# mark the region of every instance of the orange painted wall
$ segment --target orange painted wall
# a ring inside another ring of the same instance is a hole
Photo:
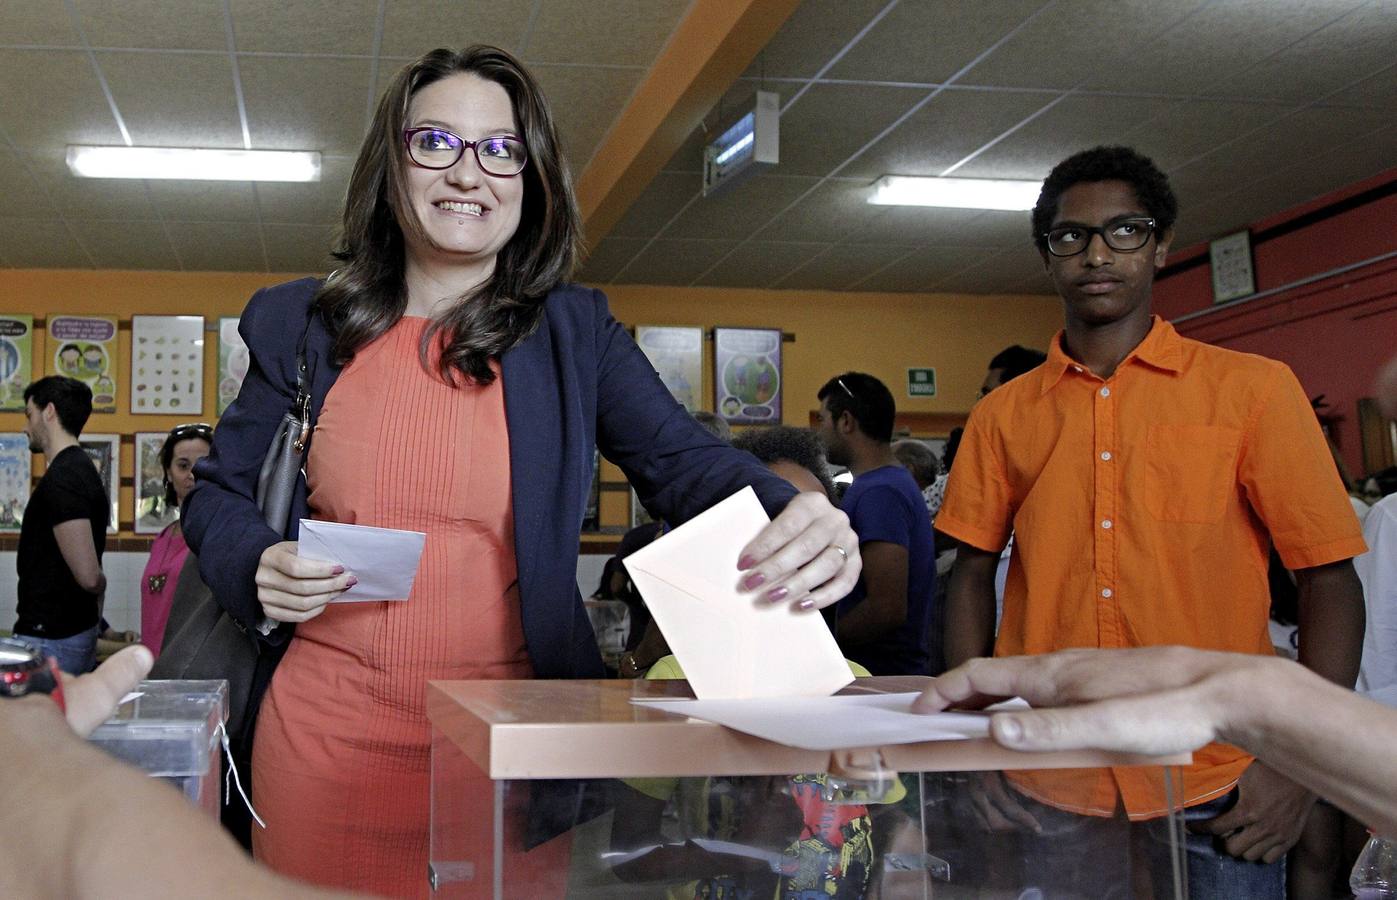
[[[1044,347],[1061,322],[1057,298],[1042,296],[970,296],[781,291],[615,285],[603,286],[617,318],[627,324],[776,327],[796,337],[783,345],[784,419],[788,424],[806,426],[819,387],[830,377],[850,368],[870,372],[888,383],[903,410],[923,412],[963,412],[973,404],[989,357],[1012,342]],[[134,314],[202,314],[211,328],[219,316],[237,315],[256,288],[299,277],[296,273],[198,273],[0,269],[0,312],[33,314],[37,319],[64,313],[115,315],[126,321]],[[120,392],[117,414],[92,416],[87,432],[129,435],[139,431],[160,431],[196,417],[190,414],[157,416],[129,414],[130,329],[119,332]],[[939,395],[909,400],[906,395],[906,367],[936,367]],[[197,418],[213,422],[217,335],[206,330],[204,413]],[[626,493],[604,493],[603,524],[624,525],[628,514]],[[35,329],[34,376],[41,376],[48,350],[43,329]],[[20,413],[0,413],[0,431],[18,432],[24,424]],[[712,408],[711,341],[705,362],[705,407]],[[120,520],[131,520],[132,488],[121,488]],[[133,476],[130,447],[123,444],[121,474],[125,480]],[[619,472],[609,466],[603,479],[620,481]]]

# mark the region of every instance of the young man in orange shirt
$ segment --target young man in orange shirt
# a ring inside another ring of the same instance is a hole
[[[947,590],[946,655],[950,668],[975,656],[1043,653],[1071,647],[1113,648],[1168,644],[1269,655],[1266,561],[1271,542],[1297,578],[1301,602],[1300,662],[1336,683],[1352,687],[1359,667],[1364,621],[1362,590],[1349,560],[1365,550],[1359,528],[1306,397],[1291,371],[1281,363],[1184,339],[1151,313],[1150,288],[1172,240],[1177,204],[1164,175],[1149,160],[1127,148],[1102,146],[1059,163],[1046,180],[1033,216],[1034,239],[1065,309],[1065,323],[1043,366],[986,396],[972,411],[936,527],[963,543]],[[1199,896],[1281,897],[1284,883],[1281,859],[1299,835],[1314,795],[1233,747],[1213,743],[1196,753],[1177,800],[1190,808],[1189,882]],[[1091,776],[1041,774],[1014,778],[1014,790],[987,783],[985,814],[990,827],[1039,826],[1038,820],[1071,814],[1147,819],[1163,814],[1162,792],[1146,770],[1118,769]],[[994,631],[994,571],[1009,532],[1016,536],[999,634]]]

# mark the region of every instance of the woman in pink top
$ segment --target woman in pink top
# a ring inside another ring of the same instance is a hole
[[[140,583],[141,597],[141,642],[158,656],[162,646],[164,633],[171,609],[176,583],[189,551],[177,518],[156,537]],[[178,507],[194,485],[193,464],[209,454],[212,440],[212,426],[202,423],[179,425],[171,430],[162,447],[160,458],[164,482],[163,508]]]

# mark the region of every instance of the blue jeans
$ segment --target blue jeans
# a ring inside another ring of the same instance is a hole
[[[1068,896],[1127,898],[1150,892],[1157,898],[1173,897],[1169,817],[1126,825],[1123,815],[1110,818],[1084,816],[1050,807],[1021,796],[1017,798],[1042,826],[1041,837],[1024,837],[1022,849],[1025,867],[1023,884],[1032,885],[1034,872],[1049,876],[1041,886],[1046,897]],[[1231,809],[1237,802],[1238,790],[1234,788],[1227,796],[1182,810],[1187,888],[1186,896],[1198,900],[1285,900],[1285,858],[1272,864],[1254,863],[1228,855],[1213,835],[1187,832],[1187,823],[1211,819]]]
[[[100,626],[95,625],[89,629],[69,637],[58,639],[50,639],[27,635],[16,635],[39,650],[43,655],[55,657],[59,666],[64,672],[75,675],[84,674],[95,668],[97,640]]]

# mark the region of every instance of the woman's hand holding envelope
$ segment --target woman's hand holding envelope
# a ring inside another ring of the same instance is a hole
[[[329,603],[358,581],[356,577],[337,564],[297,556],[297,541],[283,541],[267,548],[261,555],[255,577],[257,596],[266,616],[274,621],[300,623],[318,616]]]
[[[861,571],[858,539],[843,512],[833,506],[822,493],[802,492],[745,547],[737,567],[748,573],[742,581],[743,589],[765,588],[764,597],[772,603],[789,602],[802,609],[813,609],[826,606],[846,596],[853,588]]]

